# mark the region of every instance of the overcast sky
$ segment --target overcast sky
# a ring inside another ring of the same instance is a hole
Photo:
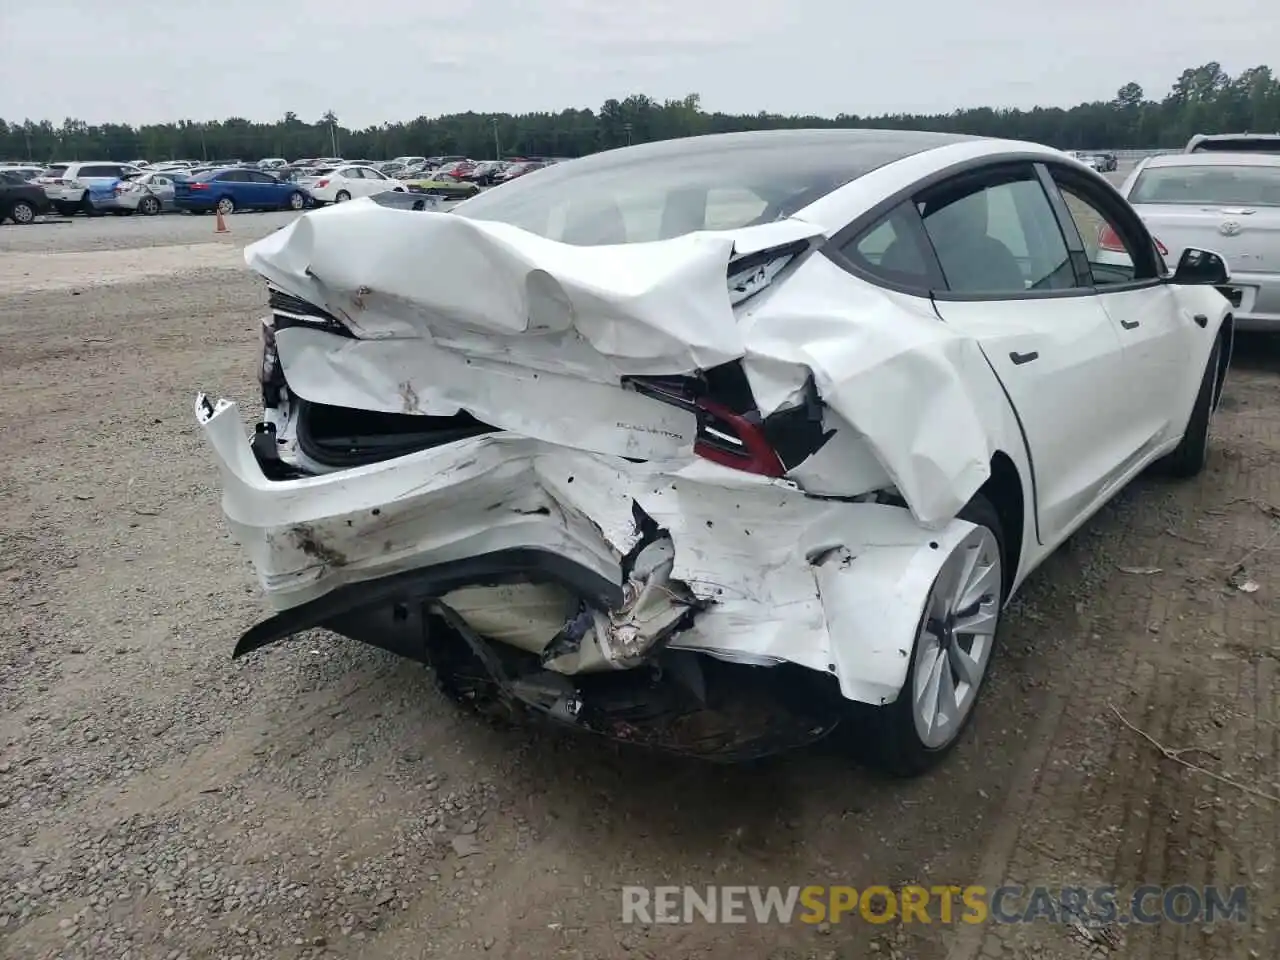
[[[1149,97],[1162,97],[1182,68],[1217,59],[1230,74],[1269,61],[1280,70],[1280,5],[1271,0],[853,0],[199,0],[0,0],[0,118],[140,122],[237,116],[270,121],[290,109],[309,121],[331,108],[348,127],[470,110],[512,112],[598,107],[605,99],[640,91],[661,100],[698,91],[707,110],[820,114],[947,111],[959,106],[1067,105],[1110,97],[1127,80],[1142,83]]]

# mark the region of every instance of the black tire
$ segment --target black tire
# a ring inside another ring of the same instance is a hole
[[[28,225],[35,221],[36,211],[32,204],[23,200],[17,200],[11,206],[8,215],[16,225]],[[0,221],[4,218],[0,217]]]
[[[1180,443],[1173,451],[1159,462],[1161,469],[1169,476],[1185,479],[1199,475],[1207,462],[1210,430],[1212,415],[1217,406],[1218,370],[1221,358],[1222,342],[1220,337],[1215,344],[1205,368],[1192,412]]]
[[[972,706],[951,739],[937,747],[929,747],[921,739],[917,731],[910,691],[914,689],[918,636],[910,652],[910,664],[902,690],[892,704],[880,707],[850,702],[848,717],[844,723],[846,740],[858,757],[891,776],[906,778],[920,775],[937,765],[959,742],[977,710],[998,645],[999,619],[992,648]],[[957,516],[987,529],[993,534],[1000,554],[1002,576],[1001,595],[997,610],[1002,612],[1017,558],[1009,558],[998,511],[982,494],[976,494]]]
[[[304,209],[306,203],[305,196],[299,191],[294,191],[289,196],[287,202],[287,208],[296,211]]]
[[[101,212],[95,209],[91,202],[89,193],[87,190],[82,196],[80,204],[80,208],[86,217],[97,217],[102,215]]]
[[[350,200],[351,196],[349,192],[342,190],[335,193],[335,203],[342,203]]]
[[[234,200],[229,196],[225,196],[218,199],[215,210],[221,212],[224,217],[234,214],[236,210],[236,205]]]
[[[145,216],[153,216],[158,215],[161,211],[161,203],[155,196],[148,196],[143,198],[139,201],[138,212]]]

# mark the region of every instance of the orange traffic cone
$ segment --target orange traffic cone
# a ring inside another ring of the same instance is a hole
[[[215,234],[222,234],[230,232],[225,222],[221,209],[216,209],[216,221]]]

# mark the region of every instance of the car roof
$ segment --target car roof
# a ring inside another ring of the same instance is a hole
[[[805,165],[816,162],[833,167],[845,167],[850,178],[916,154],[958,143],[985,139],[969,135],[867,128],[820,128],[753,131],[706,135],[654,142],[606,151],[570,161],[579,170],[585,164],[604,166],[638,163],[656,159],[711,158],[728,152],[785,153],[794,155],[797,161]],[[527,159],[519,162],[546,162]]]
[[[1242,166],[1280,166],[1280,155],[1261,153],[1254,151],[1239,152],[1215,151],[1158,155],[1148,159],[1143,169],[1162,167]]]

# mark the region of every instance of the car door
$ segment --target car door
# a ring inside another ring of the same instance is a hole
[[[1081,284],[1039,170],[1031,163],[1001,163],[958,174],[913,196],[895,213],[898,223],[892,241],[868,232],[853,243],[885,244],[877,256],[881,269],[900,270],[915,236],[915,255],[929,260],[935,309],[942,320],[977,340],[1016,414],[1032,464],[1039,533],[1044,543],[1055,543],[1070,533],[1127,475],[1134,456],[1133,441],[1122,426],[1126,394],[1123,352],[1114,326],[1092,288]]]
[[[364,196],[373,196],[391,190],[395,185],[391,180],[379,171],[366,167],[361,170],[363,178]]]
[[[338,186],[338,191],[346,191],[350,197],[355,198],[362,196],[365,188],[360,169],[356,167],[344,167],[335,172],[341,182]]]
[[[261,207],[274,209],[285,206],[287,197],[289,192],[279,180],[269,174],[258,171],[246,171],[258,199],[258,203]]]
[[[1140,451],[1149,455],[1182,432],[1184,383],[1197,337],[1194,318],[1184,309],[1173,288],[1163,281],[1164,265],[1142,220],[1109,186],[1064,165],[1048,164],[1046,168],[1062,198],[1067,217],[1064,230],[1069,248],[1081,260],[1101,304],[1114,325],[1125,353],[1126,382],[1129,394],[1125,404],[1126,417],[1138,433]]]
[[[150,176],[148,186],[153,195],[159,200],[163,209],[170,209],[174,206],[175,188],[173,179],[168,175],[157,175]]]

